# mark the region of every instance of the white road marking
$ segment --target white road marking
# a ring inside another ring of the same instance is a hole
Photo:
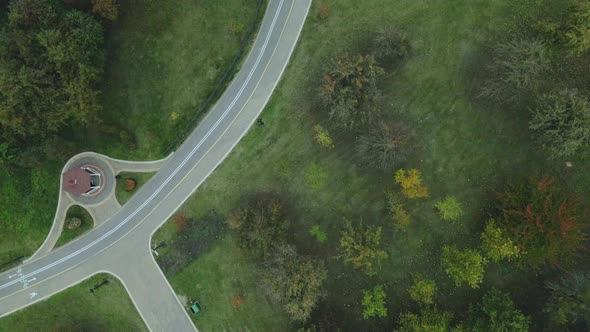
[[[245,88],[249,83],[255,71],[257,70],[263,55],[264,55],[277,20],[283,6],[284,0],[281,1],[277,10],[263,44],[262,49],[257,58],[254,65],[238,93],[219,119],[214,124],[207,133],[173,172],[166,179],[147,200],[143,203],[120,223],[99,238],[82,248],[62,258],[17,279],[0,286],[0,290],[4,289],[13,285],[18,282],[28,283],[24,279],[45,271],[74,257],[87,250],[111,235],[126,224],[132,218],[150,203],[155,197],[172,179],[196,152],[225,118],[229,112],[235,105],[237,101],[241,96]],[[37,280],[35,278],[30,280]]]
[[[33,292],[28,295],[30,296],[29,299],[32,299],[38,295],[38,294],[39,293]]]

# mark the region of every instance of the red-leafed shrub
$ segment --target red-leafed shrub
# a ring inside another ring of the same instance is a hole
[[[583,247],[586,238],[584,214],[573,197],[559,188],[554,178],[544,177],[540,179],[532,179],[527,185],[509,186],[506,191],[499,195],[500,206],[502,213],[502,217],[498,219],[508,235],[523,253],[524,263],[535,268],[539,268],[547,264],[556,265],[571,261],[576,252]]]
[[[182,232],[186,230],[186,223],[187,221],[185,216],[181,214],[177,214],[179,215],[176,215],[173,222],[176,228],[176,232]]]

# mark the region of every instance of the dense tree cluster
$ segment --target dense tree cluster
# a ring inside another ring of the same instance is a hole
[[[287,232],[289,221],[285,200],[275,192],[259,192],[248,199],[247,203],[233,212],[228,219],[229,226],[238,233],[241,244],[262,260],[261,264],[262,270],[261,275],[262,283],[267,293],[274,302],[282,306],[292,320],[303,322],[308,320],[319,299],[323,296],[323,284],[327,277],[327,271],[322,261],[315,258],[303,256],[297,253],[297,249],[288,243]]]
[[[72,123],[83,125],[96,117],[100,109],[97,85],[104,69],[105,57],[103,47],[103,29],[98,21],[88,14],[75,10],[64,10],[62,2],[55,0],[22,0],[10,2],[8,9],[8,23],[0,29],[0,124],[4,138],[13,144],[34,139],[42,139]]]

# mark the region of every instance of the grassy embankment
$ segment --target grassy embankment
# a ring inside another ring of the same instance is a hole
[[[0,319],[0,331],[125,331],[147,331],[146,327],[123,286],[116,278],[107,274],[100,274],[92,277],[71,288],[4,318]],[[108,278],[110,283],[101,287],[94,293],[88,291]]]

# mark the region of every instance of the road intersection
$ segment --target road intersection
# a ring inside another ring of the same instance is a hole
[[[161,167],[159,172],[108,220],[75,241],[29,261],[17,268],[0,274],[0,317],[44,299],[97,273],[106,272],[117,276],[127,289],[134,304],[151,331],[190,331],[195,329],[190,318],[154,260],[150,250],[150,239],[154,232],[180,207],[227,156],[259,116],[279,81],[296,44],[311,4],[311,0],[270,0],[257,37],[240,71],[219,100],[185,141]]]

